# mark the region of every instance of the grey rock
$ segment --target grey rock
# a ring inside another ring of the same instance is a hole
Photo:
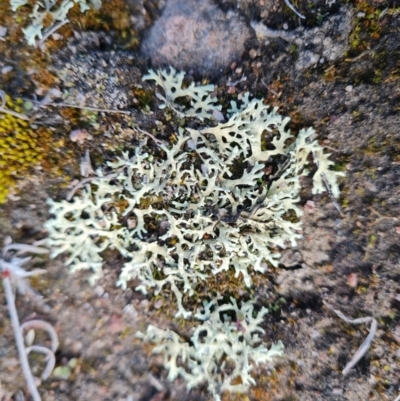
[[[183,70],[188,72],[211,77],[218,75],[224,69],[230,66],[232,62],[239,60],[245,49],[245,43],[251,36],[251,29],[244,23],[236,12],[225,13],[210,1],[180,0],[169,0],[161,16],[152,27],[143,41],[142,50],[145,56],[151,59],[153,67],[165,67],[172,66],[179,70]]]

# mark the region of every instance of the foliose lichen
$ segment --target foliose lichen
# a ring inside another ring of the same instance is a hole
[[[176,296],[178,308],[176,315],[189,318],[193,312],[185,308],[184,295],[194,296],[198,284],[206,285],[208,278],[232,270],[250,288],[254,272],[264,272],[267,264],[277,266],[281,249],[288,245],[295,246],[301,235],[301,209],[297,206],[302,176],[310,173],[308,169],[313,162],[313,194],[328,191],[335,197],[339,194],[338,177],[345,174],[331,169],[333,163],[316,140],[313,128],[303,129],[295,136],[286,127],[290,120],[258,99],[251,99],[247,93],[239,104],[232,102],[226,116],[226,122],[214,123],[213,117],[221,122],[220,108],[212,96],[213,86],[184,86],[184,74],[172,70],[152,72],[143,78],[156,81],[163,89],[161,108],[169,107],[181,118],[196,119],[196,124],[175,130],[175,142],[169,144],[138,128],[138,135],[145,135],[147,141],[140,140],[133,153],[125,152],[96,170],[94,177],[87,178],[71,191],[66,200],[48,200],[52,217],[46,224],[51,255],[68,254],[65,264],[72,270],[90,269],[93,273],[90,279],[92,284],[102,276],[103,256],[106,249],[116,249],[126,261],[116,283],[124,289],[134,279],[140,283],[135,289],[145,293],[152,289],[156,295],[166,287]],[[251,374],[254,364],[264,363],[282,354],[283,346],[280,341],[269,349],[261,342],[263,316],[268,312],[264,307],[255,314],[252,301],[242,302],[240,308],[232,297],[230,303],[219,303],[217,299],[203,302],[205,312],[195,314],[195,318],[203,322],[195,327],[190,342],[185,341],[175,332],[149,326],[146,334],[138,333],[139,337],[157,344],[153,352],[164,354],[164,362],[170,381],[182,376],[189,389],[206,382],[209,392],[219,401],[223,391],[245,393],[254,380]]]
[[[28,44],[34,46],[36,45],[36,39],[42,39],[49,34],[54,32],[57,28],[68,22],[68,11],[76,4],[78,4],[81,12],[84,12],[91,8],[99,9],[101,6],[101,0],[64,0],[60,3],[52,0],[44,0],[43,2],[36,0],[34,3],[31,14],[30,13],[31,23],[27,27],[22,29],[23,32]],[[29,0],[10,0],[10,3],[12,11],[16,12],[18,8],[29,4]]]
[[[163,353],[164,366],[168,371],[168,378],[171,382],[180,376],[184,379],[189,390],[203,383],[207,383],[209,391],[216,401],[221,401],[221,394],[225,391],[232,393],[245,393],[255,381],[251,374],[254,365],[263,364],[272,360],[283,353],[283,343],[279,341],[268,349],[261,341],[260,334],[265,332],[260,326],[268,309],[263,308],[255,314],[253,302],[242,302],[241,307],[238,306],[236,300],[232,298],[230,303],[220,304],[216,299],[209,302],[204,302],[204,311],[195,315],[196,319],[201,321],[194,330],[189,342],[184,340],[176,333],[170,330],[163,330],[150,325],[145,334],[138,332],[137,336],[142,339],[156,344],[153,353]]]
[[[214,113],[221,111],[221,105],[217,104],[218,98],[210,96],[215,88],[213,84],[196,86],[194,82],[187,86],[184,83],[185,73],[176,71],[172,66],[168,70],[160,70],[158,71],[150,70],[149,73],[143,76],[143,80],[148,80],[153,81],[164,90],[165,96],[158,92],[156,95],[162,102],[158,108],[162,108],[168,107],[174,110],[179,116],[194,117],[202,121],[206,118],[212,118]],[[190,99],[190,104],[186,107],[177,103],[177,99],[184,100]]]
[[[154,156],[154,148],[143,145],[137,147],[134,154],[124,153],[97,170],[96,175],[71,201],[49,201],[52,218],[46,224],[53,257],[66,252],[69,256],[66,263],[72,271],[89,268],[94,272],[91,278],[92,284],[102,275],[103,251],[108,248],[117,249],[126,261],[116,284],[126,289],[129,280],[138,279],[142,283],[135,288],[145,293],[152,288],[157,294],[166,286],[175,294],[178,304],[177,316],[189,317],[191,313],[182,304],[182,294],[194,295],[196,283],[207,281],[207,277],[231,269],[250,287],[252,282],[251,275],[255,272],[264,272],[266,262],[277,267],[280,255],[277,249],[295,245],[300,235],[301,224],[288,217],[290,213],[300,216],[302,211],[297,207],[298,196],[301,186],[300,177],[308,173],[308,167],[312,161],[317,165],[313,178],[313,193],[320,193],[329,189],[336,197],[339,193],[337,177],[344,174],[329,169],[333,163],[314,138],[316,132],[311,128],[301,130],[296,137],[285,128],[290,118],[282,116],[258,99],[250,100],[247,95],[240,106],[232,102],[227,122],[195,129],[178,129],[175,143],[168,145],[156,139],[159,155]],[[176,87],[179,76],[169,80],[170,75],[163,72],[164,100],[174,103],[168,88]],[[203,89],[190,86],[193,100]],[[201,101],[208,105],[212,102],[204,94]]]

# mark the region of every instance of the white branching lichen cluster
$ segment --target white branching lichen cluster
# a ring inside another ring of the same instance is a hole
[[[31,21],[30,25],[27,27],[22,29],[26,40],[30,45],[35,46],[36,44],[36,39],[44,39],[56,31],[59,27],[68,22],[68,13],[75,3],[79,4],[80,11],[84,12],[91,8],[100,9],[102,0],[64,0],[60,3],[54,0],[44,0],[42,1],[36,0],[30,15]],[[11,9],[15,12],[18,8],[26,5],[31,2],[27,0],[10,0]],[[53,24],[49,27],[45,27],[45,19],[50,18]]]
[[[233,102],[230,116],[227,122],[197,130],[189,128],[177,130],[177,142],[169,146],[157,142],[163,156],[157,157],[138,146],[134,155],[126,153],[107,163],[107,169],[97,169],[97,178],[90,183],[70,202],[49,200],[53,217],[46,225],[53,256],[69,253],[66,263],[73,270],[90,269],[94,271],[92,282],[101,277],[103,260],[101,252],[108,248],[117,249],[126,260],[117,284],[126,289],[128,281],[137,278],[142,282],[137,289],[143,292],[155,287],[157,293],[168,284],[178,299],[178,316],[188,317],[191,313],[184,309],[181,301],[182,293],[192,294],[197,282],[207,279],[209,275],[232,269],[250,286],[252,272],[264,272],[263,261],[276,266],[280,255],[276,248],[284,248],[288,242],[294,247],[300,235],[300,223],[286,219],[290,210],[300,217],[301,211],[297,206],[301,175],[306,174],[311,155],[318,166],[313,178],[315,194],[325,191],[325,179],[334,195],[339,192],[336,179],[339,174],[328,169],[332,163],[315,139],[313,129],[303,130],[294,138],[285,127],[290,119],[283,117],[260,100],[245,98],[240,108]],[[146,220],[151,220],[158,228],[159,236],[147,235]],[[154,198],[154,206],[142,206]],[[163,85],[166,89],[170,83],[167,79]],[[123,219],[132,224],[122,224]]]
[[[53,256],[68,254],[66,264],[73,270],[92,269],[91,283],[102,276],[103,251],[109,248],[118,250],[125,260],[117,284],[124,289],[133,278],[141,282],[136,288],[144,293],[151,289],[157,294],[166,287],[174,293],[178,304],[177,316],[189,317],[192,313],[183,306],[183,294],[194,295],[197,285],[210,277],[231,269],[249,288],[254,272],[263,272],[266,264],[277,265],[280,255],[278,249],[290,244],[294,246],[300,236],[300,222],[296,221],[302,212],[297,206],[301,175],[309,174],[308,167],[314,162],[313,194],[328,190],[336,197],[339,193],[337,178],[341,174],[329,169],[333,163],[315,139],[314,129],[301,130],[296,137],[285,127],[289,121],[258,99],[250,100],[247,93],[240,105],[233,101],[225,123],[206,123],[220,108],[211,96],[213,85],[183,87],[184,74],[171,71],[151,72],[144,79],[153,80],[163,88],[164,95],[157,95],[163,102],[162,107],[170,107],[180,116],[197,118],[198,129],[178,128],[175,142],[167,145],[150,134],[152,147],[141,141],[133,154],[125,153],[96,171],[96,175],[69,201],[48,200],[52,217],[46,224]],[[204,315],[196,315],[205,322],[194,330],[192,346],[180,341],[176,334],[151,327],[145,337],[161,344],[155,349],[166,354],[165,364],[172,380],[181,374],[191,387],[205,380],[215,397],[223,390],[244,391],[252,381],[249,375],[252,367],[249,361],[262,362],[281,352],[281,344],[269,351],[263,346],[252,348],[259,340],[257,334],[265,309],[254,318],[251,303],[243,303],[240,310],[233,299],[231,304],[219,305],[214,301],[205,305]],[[234,365],[231,375],[222,376],[217,367],[225,357]],[[233,311],[236,316],[235,322],[219,315],[225,311]],[[231,382],[240,375],[240,386]],[[178,360],[186,364],[187,369],[178,366]]]
[[[204,302],[204,312],[196,314],[195,318],[204,322],[196,327],[190,340],[192,345],[184,341],[173,331],[160,329],[151,325],[147,329],[146,335],[138,332],[137,336],[151,342],[158,344],[152,352],[164,354],[164,365],[169,371],[168,378],[171,382],[180,376],[186,381],[189,390],[203,383],[208,383],[208,390],[213,396],[216,401],[221,401],[220,394],[225,391],[233,393],[245,393],[255,382],[251,375],[253,365],[263,364],[270,361],[275,357],[282,355],[283,345],[280,341],[269,349],[262,344],[259,333],[263,334],[264,330],[260,326],[267,311],[264,307],[256,314],[252,302],[243,302],[240,308],[232,297],[230,303],[219,305],[217,301]]]
[[[213,84],[197,86],[193,82],[188,86],[182,85],[185,74],[184,72],[178,72],[171,66],[169,71],[165,70],[156,71],[150,70],[147,75],[143,76],[143,80],[155,81],[156,84],[164,89],[165,96],[158,92],[156,95],[162,102],[158,107],[162,109],[168,107],[174,110],[179,116],[194,117],[202,121],[206,118],[213,117],[213,113],[221,111],[222,106],[217,104],[217,98],[210,96],[214,89]],[[185,107],[176,103],[179,98],[183,99],[190,98],[190,106]]]

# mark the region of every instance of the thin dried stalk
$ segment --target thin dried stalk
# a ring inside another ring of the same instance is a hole
[[[303,19],[307,18],[302,14],[291,4],[289,0],[284,0],[286,5],[298,16]]]
[[[26,352],[28,355],[31,351],[44,354],[46,357],[45,361],[47,362],[46,367],[42,373],[41,378],[43,381],[46,380],[54,369],[56,363],[56,359],[54,354],[51,350],[47,348],[42,346],[38,346],[34,345],[27,348],[26,347]]]
[[[24,341],[15,304],[14,300],[14,296],[10,280],[8,271],[4,271],[2,276],[3,278],[3,285],[5,292],[7,303],[15,339],[23,373],[25,377],[29,391],[32,397],[33,401],[42,401],[38,391],[36,386],[35,381],[30,368],[27,354],[25,348]]]
[[[323,301],[324,305],[331,310],[343,320],[350,324],[360,324],[372,322],[371,323],[368,336],[358,349],[352,358],[345,367],[342,372],[343,375],[347,375],[349,372],[359,361],[366,353],[370,347],[378,326],[377,320],[371,317],[367,317],[355,319],[350,319],[346,317],[343,313],[335,309],[325,301]]]
[[[4,91],[2,90],[0,90],[0,112],[1,112],[12,115],[15,117],[22,119],[26,121],[30,121],[29,117],[21,113],[16,112],[7,108],[6,105],[6,96]]]

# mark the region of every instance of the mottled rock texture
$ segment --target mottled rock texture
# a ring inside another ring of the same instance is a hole
[[[238,61],[245,49],[245,43],[251,36],[252,31],[240,17],[234,12],[225,13],[210,1],[182,0],[168,0],[161,16],[148,32],[143,42],[142,49],[145,56],[151,59],[153,67],[166,67],[171,65],[178,69],[199,75],[212,77],[219,74],[234,61]]]

